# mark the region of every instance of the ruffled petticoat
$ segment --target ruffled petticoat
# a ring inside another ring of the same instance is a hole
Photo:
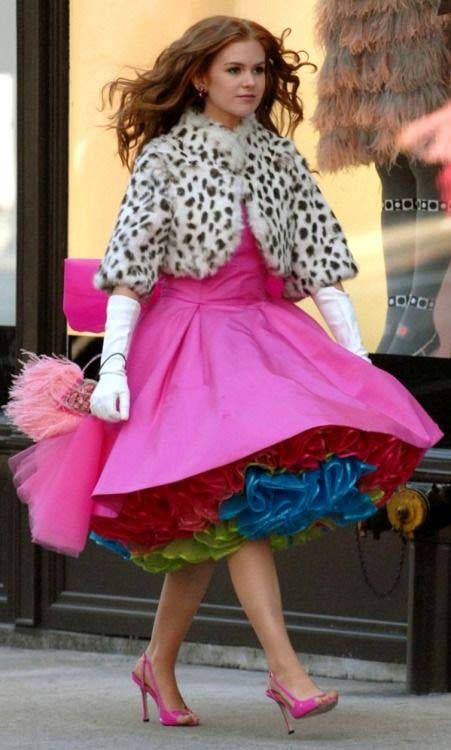
[[[399,381],[336,344],[310,316],[280,296],[279,280],[269,276],[248,225],[231,260],[212,277],[200,280],[163,276],[159,298],[143,306],[127,363],[132,408],[128,422],[111,425],[88,415],[74,432],[43,440],[9,460],[20,498],[28,504],[33,540],[45,547],[76,556],[83,549],[87,535],[149,571],[164,572],[209,559],[219,559],[237,550],[248,539],[268,538],[274,548],[284,548],[319,536],[326,530],[371,516],[410,475],[426,450],[441,438],[441,431]]]

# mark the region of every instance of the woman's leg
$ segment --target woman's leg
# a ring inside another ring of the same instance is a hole
[[[387,289],[387,306],[384,332],[377,348],[377,353],[387,353],[392,342],[401,319],[409,303],[415,263],[415,232],[417,185],[408,160],[405,156],[400,155],[395,164],[390,167],[386,165],[376,165],[382,188],[381,229]]]
[[[443,230],[443,217],[446,210],[446,204],[441,202],[438,188],[436,182],[439,169],[438,165],[427,165],[413,160],[409,160],[410,169],[416,180],[417,205],[416,214],[416,234],[412,284],[409,301],[400,321],[397,331],[388,350],[388,354],[405,355],[433,355],[439,350],[440,340],[435,327],[434,312],[436,301],[450,262],[451,254],[451,244],[448,233]]]
[[[165,705],[171,709],[184,708],[184,703],[177,686],[175,675],[175,666],[179,649],[191,624],[193,618],[206,592],[214,570],[215,561],[208,561],[198,564],[190,564],[179,570],[166,574],[161,593],[152,631],[151,639],[146,649],[147,654],[151,660],[156,680]],[[136,663],[134,672],[141,678],[142,672],[141,661]]]
[[[310,678],[300,663],[289,639],[284,620],[280,588],[272,550],[268,540],[250,541],[227,558],[232,582],[238,598],[266,654],[269,670],[275,673],[284,685],[299,698],[306,698],[321,692]]]

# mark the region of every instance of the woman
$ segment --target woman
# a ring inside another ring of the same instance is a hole
[[[387,287],[387,309],[384,329],[377,352],[401,355],[438,355],[441,341],[434,322],[435,304],[449,265],[450,247],[434,247],[432,221],[448,207],[441,201],[437,183],[438,167],[401,152],[398,135],[403,126],[443,105],[450,96],[450,59],[445,20],[450,0],[325,0],[317,0],[318,34],[325,51],[325,59],[318,81],[318,105],[313,118],[320,135],[318,146],[319,169],[333,171],[358,165],[374,163],[381,182],[382,192],[381,224]]]
[[[320,535],[324,530],[369,516],[413,470],[425,450],[439,439],[441,432],[399,382],[370,364],[349,299],[340,284],[357,270],[340,227],[291,140],[279,136],[275,106],[293,131],[302,119],[297,72],[304,63],[268,31],[252,21],[220,16],[201,20],[159,55],[154,67],[133,80],[116,80],[109,92],[122,94],[115,120],[121,157],[125,163],[136,146],[133,171],[107,251],[94,280],[97,286],[110,292],[99,382],[91,398],[91,413],[75,431],[44,440],[12,460],[20,497],[30,505],[34,541],[77,555],[89,527],[94,539],[150,571],[166,573],[150,644],[133,669],[133,678],[142,691],[145,720],[147,693],[158,703],[161,723],[195,725],[199,721],[180,696],[174,672],[178,650],[209,584],[216,560],[226,556],[233,586],[269,660],[267,696],[279,704],[290,732],[286,711],[296,718],[328,711],[337,704],[337,692],[321,692],[298,661],[285,627],[273,552]],[[334,342],[310,317],[292,303],[310,294],[318,305],[338,342]],[[76,489],[67,497],[67,475],[76,460]]]

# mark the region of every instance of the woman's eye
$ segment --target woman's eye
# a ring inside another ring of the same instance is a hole
[[[241,69],[237,66],[230,67],[232,68],[227,69],[227,72],[234,74],[239,73]],[[254,73],[259,74],[264,74],[265,72],[265,67],[263,66],[259,66],[255,68],[254,69]]]

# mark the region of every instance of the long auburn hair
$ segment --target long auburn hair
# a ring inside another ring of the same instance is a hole
[[[131,79],[120,77],[104,86],[102,92],[104,105],[104,94],[107,89],[109,105],[113,106],[115,97],[119,95],[119,106],[110,118],[112,124],[107,126],[116,130],[118,141],[118,152],[122,162],[131,169],[132,153],[136,156],[146,142],[154,137],[167,133],[178,121],[185,109],[190,106],[202,110],[203,104],[193,83],[194,78],[205,73],[217,53],[232,42],[252,39],[258,41],[265,50],[266,62],[266,85],[263,97],[255,113],[257,120],[267,129],[280,134],[285,131],[290,136],[303,119],[303,107],[298,91],[300,83],[297,72],[307,64],[316,70],[316,66],[308,61],[308,53],[284,49],[284,43],[291,30],[286,28],[279,39],[262,26],[253,21],[228,16],[218,15],[203,19],[190,27],[184,34],[161,52],[150,70],[134,70],[136,77]]]

